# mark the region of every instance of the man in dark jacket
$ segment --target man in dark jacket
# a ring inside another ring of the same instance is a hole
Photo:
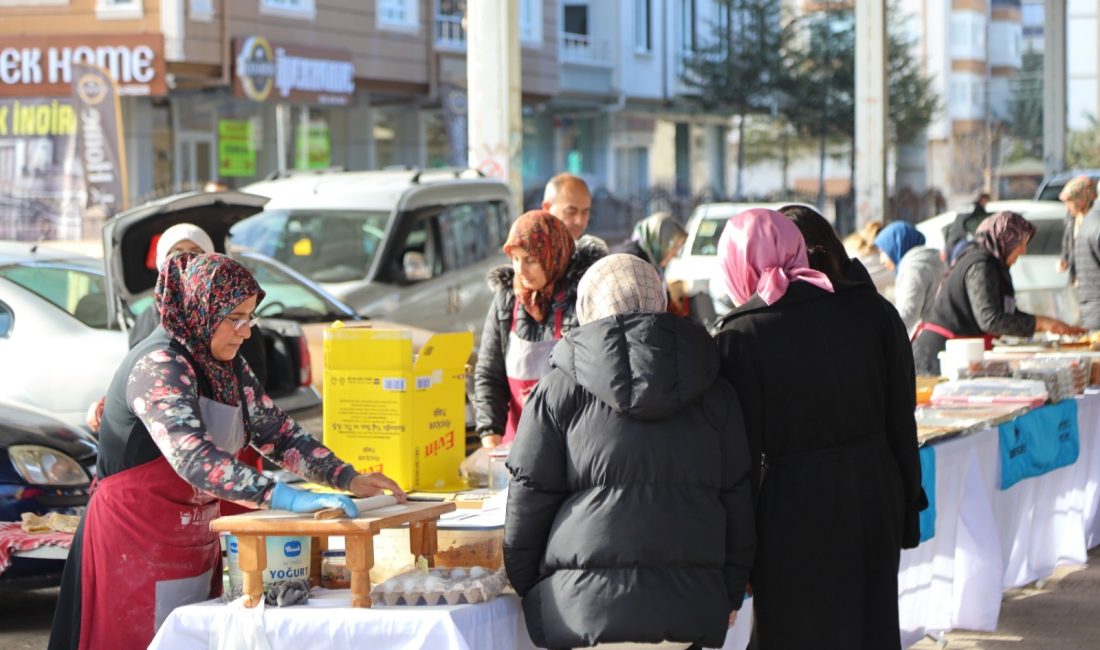
[[[714,343],[700,326],[667,313],[666,294],[654,267],[630,255],[612,255],[595,264],[582,280],[577,307],[581,325],[554,347],[551,373],[543,378],[525,409],[508,464],[513,476],[509,492],[504,551],[507,574],[523,601],[529,635],[539,648],[572,648],[619,642],[654,643],[673,641],[719,648],[742,603],[755,544],[747,445],[737,393],[719,377]]]

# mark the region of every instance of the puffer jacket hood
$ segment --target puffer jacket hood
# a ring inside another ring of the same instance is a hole
[[[570,332],[554,347],[551,363],[616,412],[637,420],[652,421],[663,419],[694,403],[714,382],[720,369],[714,341],[701,326],[670,314],[632,313],[598,320]]]
[[[576,248],[563,280],[563,286],[575,287],[586,271],[597,261],[608,254],[607,246],[599,239],[583,237],[576,242]],[[511,289],[514,276],[514,271],[511,265],[506,264],[491,269],[487,274],[486,280],[490,288],[494,293],[503,288]]]

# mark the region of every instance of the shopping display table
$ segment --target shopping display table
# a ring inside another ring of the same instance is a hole
[[[371,607],[370,592],[371,588],[369,571],[374,565],[374,536],[384,529],[409,525],[410,553],[425,557],[431,567],[438,547],[437,531],[438,517],[457,508],[454,503],[409,503],[370,511],[354,519],[315,519],[312,514],[296,514],[277,511],[260,511],[216,519],[211,524],[212,531],[236,535],[246,607],[255,607],[263,597],[262,575],[267,566],[266,549],[266,536],[309,536],[313,538],[313,557],[311,577],[316,585],[320,572],[320,552],[327,547],[327,539],[331,536],[344,536],[347,562],[351,575],[351,607]]]

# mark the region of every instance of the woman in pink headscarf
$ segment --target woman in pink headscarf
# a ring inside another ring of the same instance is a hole
[[[729,295],[738,307],[721,321],[718,336],[722,375],[736,387],[742,405],[754,471],[758,544],[752,575],[758,648],[900,648],[897,600],[897,572],[901,549],[917,546],[919,535],[918,513],[926,504],[921,484],[914,415],[915,388],[912,358],[905,329],[895,310],[868,283],[833,280],[808,266],[805,242],[797,227],[780,212],[756,208],[731,217],[719,241],[718,254]]]

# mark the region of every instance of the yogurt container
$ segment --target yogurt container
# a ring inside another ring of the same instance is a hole
[[[267,566],[263,573],[263,582],[265,586],[285,580],[309,578],[311,559],[311,538],[307,536],[268,536],[266,540]],[[226,535],[226,551],[229,579],[231,588],[243,587],[242,575],[240,570],[237,538],[233,535]]]

